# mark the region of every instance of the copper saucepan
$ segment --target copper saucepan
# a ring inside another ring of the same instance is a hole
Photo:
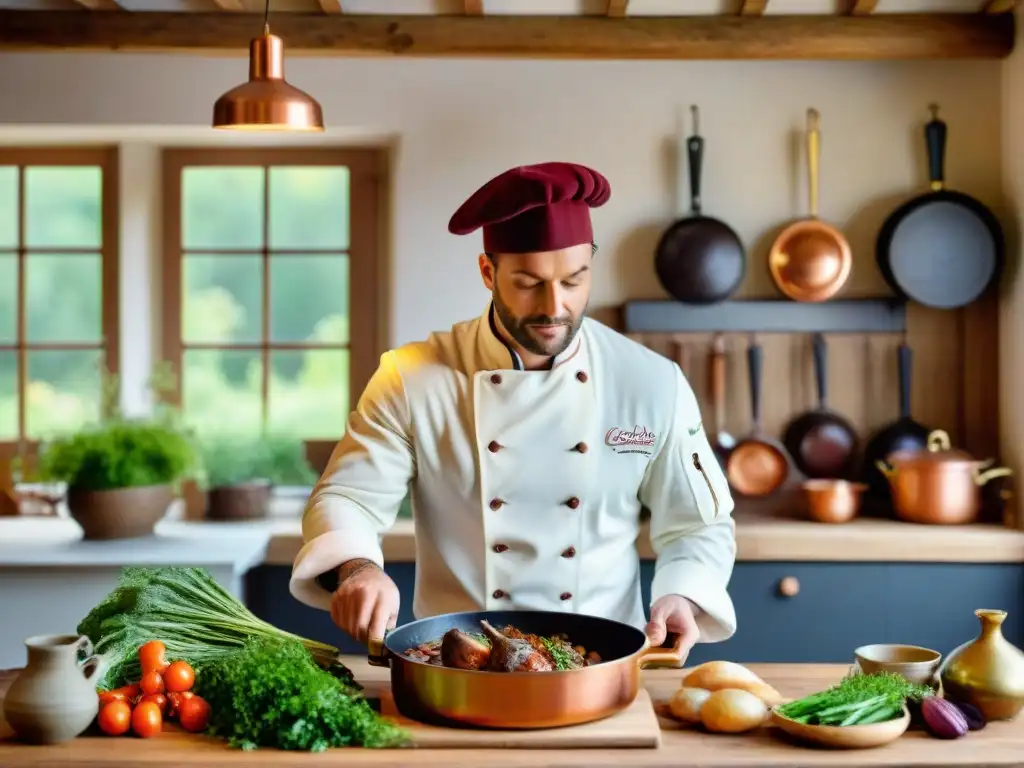
[[[819,113],[814,109],[809,109],[807,117],[807,141],[810,208],[810,217],[791,223],[776,237],[769,254],[769,270],[773,280],[782,293],[793,300],[804,302],[822,302],[834,297],[848,281],[852,267],[852,252],[846,238],[837,228],[818,218],[820,146]]]
[[[948,434],[940,429],[929,433],[927,450],[903,450],[890,454],[886,460],[878,460],[875,465],[888,479],[891,487],[893,503],[897,517],[908,522],[928,524],[963,524],[973,522],[977,519],[981,510],[981,487],[993,479],[1012,475],[1012,470],[1004,467],[990,468],[994,460],[978,461],[966,452],[952,449]]]
[[[747,350],[753,426],[750,435],[735,445],[729,454],[726,464],[726,473],[730,484],[735,491],[745,496],[755,497],[768,496],[780,488],[790,475],[791,460],[783,447],[765,435],[761,423],[761,384],[763,361],[763,349],[753,336]]]
[[[539,729],[592,722],[612,715],[631,705],[640,689],[640,670],[649,667],[683,668],[686,656],[681,647],[681,636],[675,637],[673,648],[652,648],[645,633],[633,626],[591,615],[558,612],[524,611],[486,611],[453,613],[418,620],[388,632],[383,640],[370,638],[368,661],[373,666],[390,666],[392,695],[399,713],[416,721],[453,727],[476,727],[506,729]],[[510,624],[522,632],[548,637],[564,633],[572,644],[597,653],[602,661],[587,667],[562,671],[528,672],[498,672],[451,668],[412,659],[403,654],[423,643],[438,641],[452,627],[474,634],[481,633],[481,619],[499,629]]]

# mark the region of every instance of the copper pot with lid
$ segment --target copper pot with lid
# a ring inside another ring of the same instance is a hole
[[[942,430],[933,430],[928,437],[927,449],[898,451],[875,463],[888,480],[897,517],[908,522],[931,524],[962,524],[974,522],[979,515],[981,503],[980,488],[993,479],[1011,475],[1013,470],[1003,467],[989,469],[995,460],[978,461],[965,451],[952,449],[948,434]]]

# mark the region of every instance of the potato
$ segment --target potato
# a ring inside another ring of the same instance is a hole
[[[763,724],[769,711],[762,699],[747,691],[739,689],[722,689],[711,693],[700,708],[700,723],[709,731],[717,733],[740,733],[754,729]]]
[[[700,711],[705,701],[711,696],[711,692],[705,689],[681,687],[675,691],[668,703],[669,709],[674,718],[684,723],[692,724],[701,723]]]

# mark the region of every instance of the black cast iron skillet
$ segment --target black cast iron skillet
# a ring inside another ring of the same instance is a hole
[[[686,142],[689,171],[691,204],[689,216],[678,219],[663,233],[656,248],[655,265],[656,274],[663,287],[678,301],[693,304],[717,303],[729,297],[742,282],[746,268],[746,253],[740,238],[732,228],[722,221],[702,214],[700,185],[703,155],[703,140],[699,133],[697,106],[692,106],[694,133]]]
[[[978,298],[999,278],[1005,259],[1004,234],[998,221],[990,209],[971,196],[944,188],[944,159],[947,130],[946,124],[938,118],[938,105],[931,105],[932,120],[925,125],[925,136],[928,150],[931,191],[907,201],[891,213],[880,228],[876,243],[876,259],[881,273],[898,296],[933,308],[948,309],[965,306]]]

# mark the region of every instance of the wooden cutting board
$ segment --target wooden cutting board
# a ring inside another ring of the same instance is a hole
[[[380,712],[404,728],[417,748],[470,748],[574,749],[597,748],[658,748],[661,743],[661,729],[649,692],[642,687],[632,705],[618,714],[596,722],[558,728],[535,730],[497,730],[448,728],[423,724],[406,718],[399,714],[388,689],[380,691]]]

